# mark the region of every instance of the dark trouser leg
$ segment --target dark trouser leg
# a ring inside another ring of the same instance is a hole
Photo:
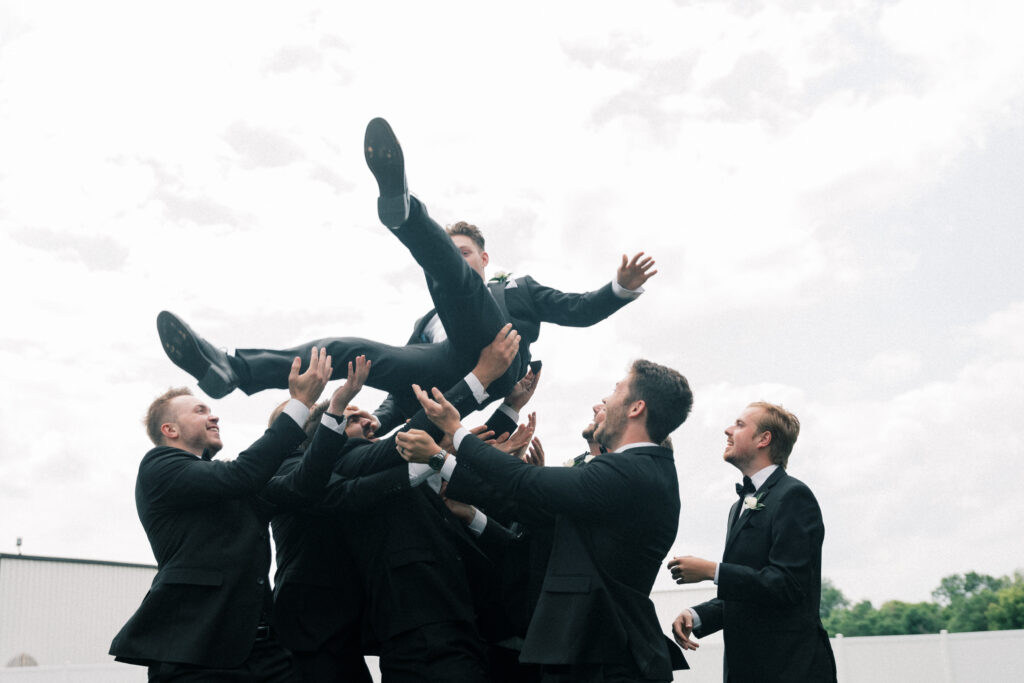
[[[412,412],[419,408],[410,387],[413,382],[426,387],[436,386],[444,390],[454,384],[472,369],[477,357],[465,361],[456,355],[450,343],[409,345],[397,347],[357,337],[321,339],[284,350],[239,349],[230,360],[240,378],[239,387],[248,395],[267,389],[286,389],[292,361],[298,355],[302,360],[302,372],[308,367],[311,348],[315,346],[326,348],[333,361],[332,379],[344,379],[347,375],[347,363],[364,354],[373,363],[366,385],[392,393],[403,409],[413,408]]]
[[[282,647],[274,638],[265,640],[256,642],[248,658],[239,667],[225,668],[200,667],[194,665],[165,663],[149,666],[149,683],[301,683],[289,652]]]
[[[293,652],[296,666],[304,683],[372,683],[372,678],[363,656],[360,651],[359,643],[350,639],[345,642],[328,641],[321,649],[315,652]]]
[[[475,362],[479,352],[491,342],[499,330],[510,321],[497,304],[481,277],[468,265],[447,234],[428,214],[424,205],[415,198],[410,197],[410,218],[394,233],[406,246],[424,271],[430,293],[438,315],[455,351],[463,362]],[[489,392],[494,397],[504,396],[526,372],[524,356],[521,352],[513,361],[505,377],[493,384]]]
[[[492,645],[488,649],[488,663],[489,669],[488,673],[491,683],[539,683],[541,670],[538,664],[523,664],[518,661],[520,653],[518,650]]]
[[[382,675],[382,683],[436,683],[440,681],[457,681],[461,683],[486,683],[486,679],[483,645],[473,625],[456,621],[426,625],[399,635],[381,643],[380,667]]]
[[[546,665],[542,666],[541,683],[656,683],[652,680],[645,679],[635,666],[623,664],[578,664],[576,665]]]
[[[476,356],[482,348],[491,342],[497,333],[508,321],[497,305],[479,274],[468,265],[447,234],[428,214],[423,204],[411,197],[410,218],[394,233],[405,245],[424,271],[432,299],[450,340],[458,353]]]

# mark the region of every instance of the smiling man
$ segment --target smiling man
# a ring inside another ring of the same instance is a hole
[[[674,579],[681,584],[712,580],[718,585],[718,598],[684,610],[672,624],[676,639],[684,649],[695,650],[699,645],[692,639],[723,630],[725,645],[724,681],[729,682],[767,683],[788,681],[815,682],[836,681],[836,668],[829,640],[819,618],[821,557],[824,529],[820,508],[809,487],[786,473],[789,456],[801,428],[797,416],[777,405],[758,401],[749,405],[725,432],[727,439],[723,459],[743,473],[743,484],[735,487],[740,498],[731,507],[723,559],[720,563],[691,556],[676,557],[668,565]]]
[[[230,462],[211,459],[223,447],[219,420],[208,405],[184,388],[168,390],[151,404],[144,423],[154,446],[141,460],[135,490],[137,510],[159,568],[151,587],[137,611],[114,638],[109,652],[119,661],[149,666],[149,682],[215,680],[284,682],[295,681],[290,654],[277,642],[270,620],[271,598],[268,577],[270,558],[268,521],[255,498],[286,456],[307,437],[302,426],[331,374],[331,360],[323,350],[313,350],[307,371],[299,374],[300,360],[295,357],[289,376],[290,401],[261,438]],[[339,451],[311,449],[292,479],[315,490],[326,485]],[[347,405],[365,378],[365,372],[354,382],[351,367],[348,381],[334,393],[336,402]],[[345,426],[325,417],[319,429],[342,430]]]

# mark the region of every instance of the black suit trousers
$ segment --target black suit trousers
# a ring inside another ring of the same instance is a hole
[[[257,641],[247,659],[239,667],[223,668],[213,668],[187,664],[159,663],[148,667],[148,683],[302,683],[293,664],[292,657],[274,637],[266,639]]]
[[[323,338],[284,350],[238,349],[231,362],[240,379],[240,388],[249,395],[266,389],[287,389],[287,379],[293,358],[298,355],[302,360],[302,372],[307,368],[312,346],[326,348],[333,361],[333,379],[343,379],[347,374],[347,364],[361,354],[374,362],[366,385],[392,393],[405,414],[413,414],[419,407],[410,388],[411,383],[443,389],[454,384],[473,368],[481,351],[508,321],[480,276],[468,266],[445,231],[430,218],[422,204],[413,198],[410,219],[393,233],[405,244],[424,270],[430,294],[449,339],[441,343],[395,346],[360,337]],[[526,370],[522,352],[503,377],[491,385],[489,392],[494,397],[505,396]]]

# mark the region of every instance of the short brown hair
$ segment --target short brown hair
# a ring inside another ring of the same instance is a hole
[[[800,429],[800,421],[794,414],[785,409],[780,405],[761,401],[752,403],[749,407],[759,408],[762,412],[757,424],[758,432],[771,432],[770,452],[771,462],[785,469],[787,465],[789,456],[798,437]]]
[[[661,443],[680,425],[685,421],[692,407],[693,396],[687,380],[682,374],[666,366],[660,365],[647,360],[639,359],[632,364],[630,371],[631,375],[628,401],[645,400],[647,416],[646,427],[651,440],[656,443]]]
[[[468,223],[463,220],[447,227],[446,231],[449,236],[462,235],[470,238],[477,246],[481,252],[485,251],[485,241],[481,232],[477,226]]]
[[[173,399],[182,396],[193,396],[192,392],[186,387],[172,387],[154,400],[150,405],[143,420],[149,439],[157,446],[163,445],[163,438],[161,430],[162,424],[171,421],[170,404]]]

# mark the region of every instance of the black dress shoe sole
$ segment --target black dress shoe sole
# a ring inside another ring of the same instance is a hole
[[[376,179],[379,188],[378,213],[380,220],[388,227],[399,227],[409,216],[409,200],[404,168],[404,156],[400,145],[389,124],[382,118],[373,118],[367,126],[364,138],[364,153],[367,164]]]
[[[198,380],[199,387],[212,398],[222,398],[235,389],[236,385],[232,377],[204,354],[196,335],[187,324],[168,311],[162,311],[157,317],[157,329],[164,351],[173,363]]]

